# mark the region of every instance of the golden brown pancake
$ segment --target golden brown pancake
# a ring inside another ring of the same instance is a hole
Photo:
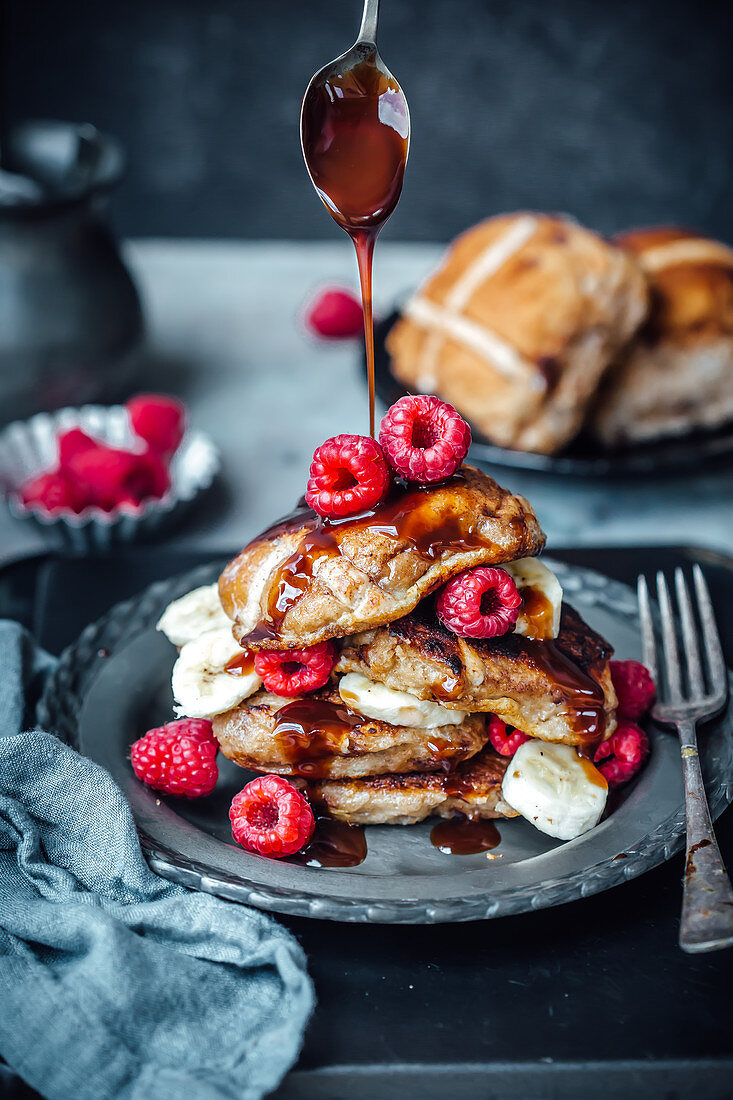
[[[513,633],[487,640],[459,638],[437,620],[429,600],[413,613],[393,623],[344,642],[337,668],[340,672],[355,671],[395,689],[438,702],[449,709],[492,712],[533,738],[579,745],[593,742],[615,729],[616,698],[607,664],[613,651],[606,641],[586,624],[573,608],[564,603],[559,636],[554,642],[538,642]]]
[[[522,497],[511,494],[485,474],[466,465],[454,477],[439,485],[407,489],[401,487],[369,514],[335,524],[325,523],[309,509],[301,510],[257,537],[225,568],[218,585],[224,610],[234,622],[234,635],[248,648],[298,648],[375,627],[406,615],[427,594],[463,570],[480,565],[495,564],[537,554],[546,541],[531,506]]]
[[[309,777],[330,776],[340,778],[418,771],[425,772],[446,768],[477,753],[487,741],[486,724],[484,715],[468,715],[461,724],[431,728],[396,726],[356,714],[346,707],[335,688],[331,686],[293,700],[260,691],[230,711],[212,718],[214,734],[224,755],[242,767],[262,772]]]
[[[474,818],[510,818],[518,815],[501,797],[501,784],[508,761],[487,747],[469,761],[462,763],[451,773],[396,775],[385,775],[363,779],[329,780],[308,784],[308,793],[313,803],[333,816],[354,824],[414,824],[432,815],[450,817],[462,813]]]

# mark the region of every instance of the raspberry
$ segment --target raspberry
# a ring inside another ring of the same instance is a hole
[[[179,400],[168,396],[152,394],[139,394],[126,403],[132,429],[155,453],[168,457],[173,454],[179,445],[184,433],[186,416],[185,407]]]
[[[513,727],[506,725],[497,715],[491,715],[489,719],[488,728],[489,741],[496,752],[503,756],[510,757],[516,752],[519,746],[530,739],[527,735]]]
[[[98,442],[79,428],[73,428],[59,434],[57,441],[59,460],[59,470],[64,473],[68,470],[69,461],[76,455],[86,451],[94,449],[99,446]]]
[[[139,502],[150,497],[161,497],[169,485],[168,474],[159,456],[153,453],[138,454],[98,444],[95,448],[79,452],[68,460],[68,476],[88,503],[110,512],[123,501],[132,500]]]
[[[218,776],[216,757],[218,745],[213,735],[212,723],[207,719],[184,718],[151,730],[132,745],[131,754],[132,767],[137,778],[149,786],[171,795],[193,798],[205,796],[213,792]]]
[[[505,634],[517,622],[522,602],[513,579],[505,570],[493,567],[477,567],[460,574],[448,583],[439,594],[436,603],[436,609],[438,616],[447,628],[459,636],[475,638],[488,638]]]
[[[407,396],[397,401],[388,411],[381,423],[379,439],[388,461],[395,471],[407,480],[423,483],[430,483],[446,479],[458,469],[466,456],[471,440],[471,432],[469,426],[451,405],[434,396],[422,395]]]
[[[72,485],[60,472],[52,471],[40,475],[24,483],[20,491],[20,498],[25,505],[32,507],[39,505],[52,515],[65,511],[80,512],[84,504]]]
[[[312,835],[315,825],[313,813],[307,799],[290,783],[279,775],[265,775],[252,780],[232,800],[229,815],[235,841],[247,850],[275,858],[280,858],[294,854],[304,846]]]
[[[319,336],[331,339],[351,338],[360,335],[363,330],[363,310],[360,302],[351,292],[336,288],[331,288],[323,291],[311,305],[306,314],[305,321],[309,329]]]
[[[68,461],[68,475],[89,504],[95,505],[105,510],[111,510],[122,496],[126,494],[126,481],[134,468],[134,455],[101,444],[94,448],[76,453]]]
[[[254,663],[256,671],[268,691],[281,696],[292,697],[315,690],[325,685],[329,678],[336,662],[335,648],[331,642],[324,642],[305,648],[279,651],[275,650],[267,650],[256,653]]]
[[[314,453],[305,496],[310,507],[324,517],[340,517],[354,514],[372,508],[386,494],[390,479],[389,470],[379,443],[369,437],[342,434],[326,440]]]
[[[636,721],[645,715],[651,707],[655,697],[655,685],[647,668],[639,662],[632,660],[610,662],[611,679],[618,698],[617,716],[621,718]]]
[[[594,755],[594,762],[607,781],[610,787],[615,787],[628,781],[638,772],[649,753],[649,743],[646,735],[635,723],[625,722],[619,724],[610,738],[600,743]]]
[[[135,461],[130,475],[126,481],[127,495],[138,503],[149,498],[159,499],[166,493],[170,485],[170,479],[168,470],[159,454],[150,449],[142,454],[133,455]]]

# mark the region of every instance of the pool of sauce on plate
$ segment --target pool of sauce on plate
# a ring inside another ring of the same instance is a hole
[[[467,855],[489,852],[499,845],[501,838],[495,821],[464,815],[460,815],[439,822],[431,830],[430,838],[432,845],[444,853],[455,855]],[[460,770],[448,772],[444,782],[445,797],[459,797],[472,793],[473,783],[470,775]]]
[[[491,820],[457,817],[442,821],[433,827],[430,838],[434,847],[447,854],[460,855],[477,854],[490,851],[499,845],[501,838],[496,824]]]
[[[347,72],[335,75],[308,93],[304,100],[301,121],[301,132],[304,156],[316,190],[335,221],[349,234],[355,246],[361,285],[369,390],[370,434],[375,436],[374,395],[374,349],[372,291],[372,261],[377,236],[397,205],[401,193],[408,152],[408,124],[399,85],[377,67],[375,51]]]
[[[314,833],[305,848],[294,857],[295,861],[311,867],[322,868],[344,868],[357,866],[363,862],[367,854],[367,842],[363,826],[351,825],[337,819],[325,816],[317,819]]]
[[[278,711],[272,737],[282,757],[290,764],[293,774],[312,779],[328,775],[333,758],[341,752],[345,733],[364,724],[365,718],[341,703],[305,695],[287,704]]]

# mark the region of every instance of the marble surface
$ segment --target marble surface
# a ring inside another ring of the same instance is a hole
[[[212,552],[237,546],[289,509],[302,492],[313,448],[330,434],[368,431],[366,390],[359,366],[360,349],[356,341],[328,343],[308,337],[300,320],[309,295],[327,283],[357,285],[352,248],[345,237],[322,243],[171,241],[147,240],[130,242],[126,252],[143,294],[151,342],[143,386],[180,394],[190,406],[196,425],[216,438],[223,455],[221,483],[173,536],[180,545],[211,547]],[[502,483],[530,498],[548,535],[549,545],[694,544],[727,552],[733,541],[733,468],[729,466],[684,476],[647,480],[595,481],[500,469],[491,471]],[[384,242],[378,244],[375,265],[375,301],[377,312],[385,313],[436,263],[441,246]],[[0,562],[42,550],[44,541],[31,525],[14,521],[3,507],[0,511]]]

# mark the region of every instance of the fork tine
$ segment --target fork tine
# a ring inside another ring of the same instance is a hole
[[[693,568],[693,576],[703,630],[704,645],[712,689],[717,692],[726,690],[727,684],[727,676],[725,664],[709,591],[704,575],[699,565],[695,564]]]
[[[637,589],[640,617],[643,661],[650,673],[654,682],[658,682],[657,658],[650,599],[647,582],[644,575],[639,575],[637,579]]]
[[[667,583],[663,572],[659,571],[656,576],[658,600],[661,612],[663,647],[665,662],[665,671],[669,695],[671,702],[676,703],[681,701],[681,685],[680,666],[672,607]]]
[[[680,611],[683,645],[686,661],[689,696],[694,697],[703,695],[705,691],[705,686],[700,659],[700,655],[697,637],[697,632],[689,594],[683,571],[679,566],[675,571],[675,585],[678,604]]]

